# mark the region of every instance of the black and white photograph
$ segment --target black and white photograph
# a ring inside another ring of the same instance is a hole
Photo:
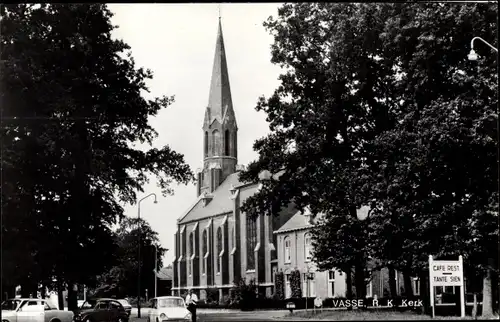
[[[332,321],[351,320],[499,320],[500,315],[499,224],[498,5],[496,1],[393,2],[217,3],[6,3],[0,5],[1,255],[2,322]]]

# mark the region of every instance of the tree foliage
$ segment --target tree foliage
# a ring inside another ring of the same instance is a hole
[[[116,296],[117,298],[124,297],[133,297],[137,296],[138,266],[139,265],[138,258],[139,232],[141,236],[141,296],[145,297],[145,290],[148,289],[150,295],[154,295],[155,275],[154,271],[162,269],[162,257],[167,250],[159,245],[158,233],[143,219],[125,217],[121,222],[115,234],[115,238],[118,248],[114,255],[114,264],[112,268],[99,276],[99,284],[94,293],[98,297],[107,297]]]
[[[423,3],[364,4],[300,3],[282,5],[276,18],[271,17],[264,24],[273,36],[272,62],[282,67],[281,84],[270,98],[260,98],[256,110],[266,112],[271,133],[253,144],[260,157],[240,177],[246,181],[257,181],[260,170],[267,169],[274,173],[284,170],[279,179],[273,178],[255,195],[245,200],[244,210],[255,213],[271,213],[293,201],[299,209],[309,206],[312,212],[325,214],[313,232],[314,255],[320,267],[348,269],[366,261],[370,256],[379,260],[380,265],[396,268],[408,275],[425,271],[429,253],[440,259],[455,259],[462,253],[469,271],[490,267],[488,257],[498,258],[498,204],[497,122],[498,86],[497,59],[487,46],[477,41],[475,48],[482,58],[474,62],[467,60],[471,38],[479,35],[497,47],[496,37],[498,10],[497,5],[484,3],[452,4]],[[363,223],[356,219],[356,209],[366,205],[373,209],[370,218]]]
[[[52,282],[55,276],[59,282],[94,284],[96,276],[110,267],[110,255],[116,250],[110,228],[124,213],[120,202],[135,203],[137,191],[141,191],[151,175],[155,176],[163,193],[171,193],[170,182],[188,183],[193,175],[181,155],[167,147],[139,150],[133,146],[137,142],[151,145],[157,134],[147,120],[174,102],[172,97],[146,99],[142,96],[147,91],[146,82],[153,77],[151,71],[136,67],[127,44],[111,38],[111,31],[115,28],[110,21],[112,14],[103,4],[7,4],[1,6],[1,54],[2,172],[2,226],[3,262],[2,281],[16,283],[26,280]]]

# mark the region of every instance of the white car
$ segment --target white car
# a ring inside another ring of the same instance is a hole
[[[3,302],[2,303],[2,322],[72,322],[74,314],[70,311],[59,310],[49,301],[43,299],[29,298],[17,298],[13,299],[9,299]]]
[[[191,321],[191,313],[187,309],[184,299],[182,297],[168,296],[153,298],[151,308],[148,315],[148,322],[152,322],[175,321]]]

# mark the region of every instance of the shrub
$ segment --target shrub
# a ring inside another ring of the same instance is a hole
[[[300,272],[297,268],[295,270],[291,272],[290,280],[291,296],[293,298],[300,298],[302,297],[301,284],[301,279]]]
[[[234,282],[234,286],[231,291],[230,304],[231,307],[238,307],[242,310],[250,310],[254,309],[256,300],[256,287],[255,283],[252,278],[247,285],[244,277]]]
[[[278,272],[277,272],[275,276],[275,298],[278,300],[284,300],[285,296],[284,291],[285,293],[284,286],[284,275],[282,271]]]
[[[219,301],[219,291],[217,288],[211,287],[213,288],[207,288],[206,291],[206,302],[207,304],[214,303],[218,303]]]

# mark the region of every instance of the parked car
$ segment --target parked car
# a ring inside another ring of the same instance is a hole
[[[74,318],[75,321],[80,322],[128,322],[129,316],[122,304],[115,299],[92,299],[84,302],[78,311]]]
[[[72,322],[74,317],[73,312],[69,311],[60,310],[51,302],[44,299],[26,298],[14,298],[2,302],[2,322],[23,322],[27,321],[34,322]]]
[[[128,301],[127,299],[118,299],[117,301],[121,303],[128,315],[130,318],[132,307]]]
[[[182,297],[168,296],[165,296],[152,299],[151,309],[148,315],[148,322],[160,322],[172,320],[178,320],[191,321],[191,313],[187,309],[184,299]]]

